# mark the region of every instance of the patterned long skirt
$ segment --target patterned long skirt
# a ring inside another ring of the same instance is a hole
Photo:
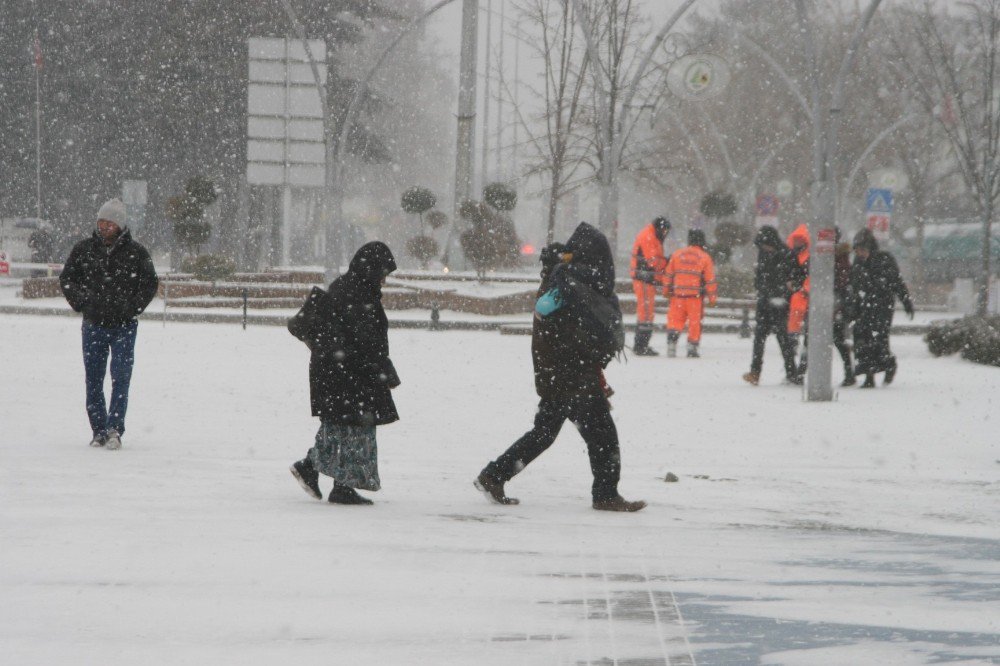
[[[323,419],[316,436],[314,447],[309,450],[308,457],[317,471],[334,479],[337,484],[363,490],[376,491],[380,489],[380,482],[377,465],[377,451],[375,426],[365,426],[341,425]]]

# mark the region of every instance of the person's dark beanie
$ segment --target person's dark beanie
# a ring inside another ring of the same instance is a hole
[[[706,248],[707,244],[706,236],[703,230],[697,229],[691,229],[688,233],[688,245],[697,246],[702,248]]]

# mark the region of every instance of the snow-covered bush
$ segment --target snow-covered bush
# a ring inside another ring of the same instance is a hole
[[[930,352],[936,356],[948,355],[959,352],[964,359],[987,365],[1000,366],[1000,316],[970,316],[959,320],[935,323],[924,337]]]

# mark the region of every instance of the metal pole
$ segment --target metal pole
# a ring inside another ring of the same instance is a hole
[[[452,237],[459,218],[459,210],[461,202],[472,197],[472,170],[474,159],[474,142],[476,107],[476,68],[478,44],[478,0],[463,0],[462,25],[462,35],[460,57],[459,95],[458,103],[456,160],[453,217],[454,222],[451,226],[443,262],[447,266]]]
[[[809,360],[805,391],[807,401],[829,401],[833,400],[832,377],[832,336],[834,301],[834,257],[832,244],[837,208],[836,182],[831,173],[838,149],[838,130],[843,102],[846,78],[854,62],[864,34],[881,0],[872,0],[860,18],[851,41],[843,58],[834,84],[829,107],[825,112],[830,116],[828,125],[822,108],[816,43],[804,0],[796,0],[797,13],[811,75],[812,106],[814,146],[814,179],[812,197],[812,213],[809,226],[814,249],[810,254],[809,266],[810,290],[808,322],[809,339],[807,352]]]
[[[40,222],[41,218],[41,118],[40,95],[40,72],[41,68],[40,57],[40,52],[36,51],[35,73],[36,109],[35,117],[36,125],[36,217]],[[35,49],[40,49],[39,35],[36,27],[35,34]]]
[[[286,36],[284,43],[285,50],[284,59],[285,72],[284,119],[284,183],[282,195],[282,206],[281,261],[283,266],[288,266],[290,262],[291,226],[290,148],[290,130],[291,112],[290,107],[291,103],[290,94],[291,90],[290,71],[290,36]]]
[[[495,144],[496,158],[496,169],[493,176],[498,180],[502,180],[502,149],[503,109],[503,97],[498,88],[497,103],[497,116]],[[498,74],[503,72],[504,62],[505,7],[507,3],[501,0],[500,26],[499,37],[499,49],[497,62],[498,76],[498,80],[502,80],[502,76]]]
[[[491,72],[492,5],[492,0],[487,0],[486,15],[484,85],[481,164],[480,177],[480,190],[488,183],[489,119]]]
[[[244,331],[247,327],[247,319],[248,297],[248,289],[244,287],[242,290],[242,327]]]

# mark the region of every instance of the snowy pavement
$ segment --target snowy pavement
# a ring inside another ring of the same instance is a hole
[[[1000,371],[951,358],[932,359],[917,336],[894,339],[901,370],[892,388],[843,389],[834,403],[805,404],[798,388],[780,385],[780,358],[770,341],[760,388],[740,382],[750,358],[749,340],[707,335],[701,360],[631,358],[607,371],[623,448],[622,494],[651,503],[641,514],[605,514],[589,509],[590,476],[584,444],[571,427],[507,489],[523,503],[515,507],[490,506],[470,485],[478,470],[530,426],[535,406],[527,338],[468,332],[390,331],[391,349],[404,384],[395,393],[402,421],[379,430],[382,489],[371,508],[334,506],[307,498],[286,470],[310,446],[317,422],[309,416],[306,349],[281,328],[142,322],[124,450],[89,449],[78,321],[66,317],[0,316],[0,661],[4,664],[617,664],[1000,664]],[[666,472],[678,474],[680,483],[663,483]]]

